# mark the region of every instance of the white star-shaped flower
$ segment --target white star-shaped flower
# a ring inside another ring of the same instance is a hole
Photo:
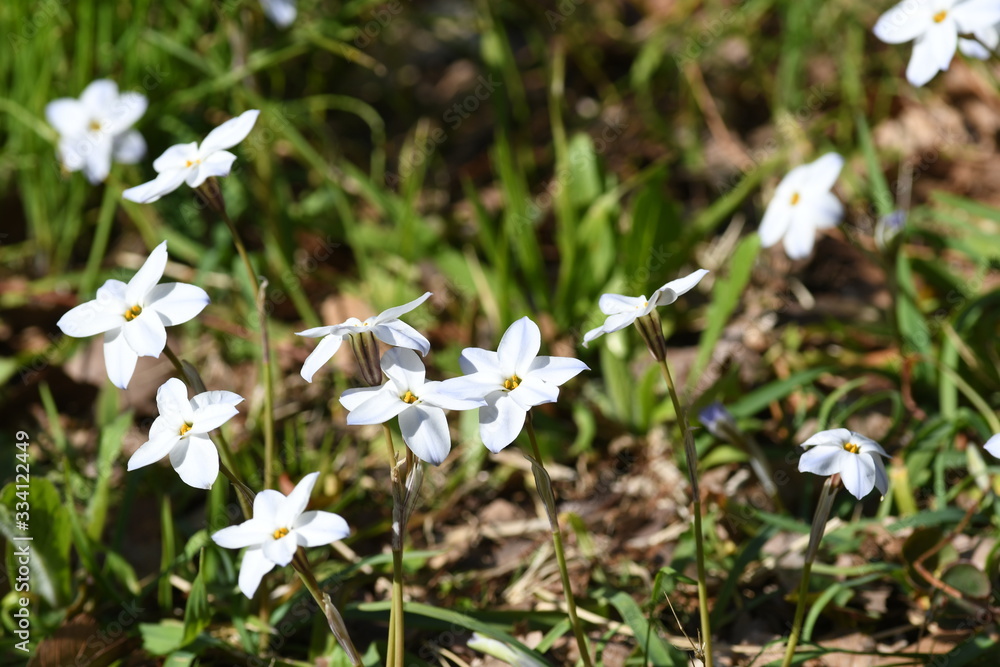
[[[400,430],[407,446],[420,459],[434,465],[442,463],[450,452],[451,438],[444,410],[463,410],[477,408],[487,404],[481,397],[464,398],[448,390],[456,380],[426,381],[424,365],[417,354],[409,349],[393,347],[382,356],[381,368],[389,380],[381,386],[350,389],[344,392],[340,399],[341,404],[350,411],[346,423],[353,425],[380,424],[398,416]]]
[[[583,343],[586,348],[590,342],[602,335],[624,329],[641,317],[648,315],[657,307],[674,303],[679,297],[694,288],[709,271],[704,269],[700,269],[687,276],[667,283],[655,291],[648,300],[645,296],[633,297],[616,294],[603,294],[599,301],[599,309],[608,317],[601,326],[587,332],[584,336]]]
[[[152,164],[158,175],[154,180],[128,189],[122,193],[125,199],[139,203],[151,203],[172,192],[186,182],[192,189],[201,186],[208,178],[228,175],[237,156],[227,150],[245,139],[252,129],[260,112],[256,110],[249,110],[212,130],[200,144],[196,142],[171,146]]]
[[[787,256],[792,259],[803,259],[811,253],[814,245],[816,230],[835,227],[843,216],[843,205],[831,192],[845,161],[838,153],[827,153],[815,161],[792,169],[779,184],[760,224],[759,233],[763,247],[770,247],[782,240]]]
[[[906,72],[906,78],[914,86],[922,86],[931,80],[938,72],[947,70],[955,53],[960,34],[968,34],[997,25],[1000,21],[1000,0],[904,0],[889,10],[879,18],[873,29],[874,34],[883,42],[897,44],[914,41],[913,51]]]
[[[131,128],[143,115],[147,107],[147,99],[143,94],[133,92],[119,93],[117,84],[111,80],[102,79],[94,81],[85,88],[79,99],[61,98],[48,103],[45,110],[46,119],[59,134],[58,156],[65,169],[71,172],[82,170],[92,184],[103,182],[109,174],[112,160],[125,164],[134,164],[142,158],[146,151],[146,144],[141,134]]]
[[[428,340],[409,325],[398,320],[400,316],[413,310],[431,296],[431,292],[426,292],[420,297],[406,304],[392,308],[363,321],[353,317],[340,324],[309,329],[295,334],[303,337],[322,338],[316,348],[307,358],[301,370],[301,375],[306,381],[311,382],[314,374],[322,366],[336,353],[345,339],[364,334],[370,334],[379,340],[392,346],[417,350],[426,355],[431,347]]]
[[[288,496],[274,490],[263,490],[254,498],[253,517],[241,524],[225,528],[212,535],[213,542],[224,548],[238,549],[246,547],[239,573],[239,588],[248,598],[252,598],[262,578],[276,566],[285,566],[291,562],[298,547],[314,547],[326,545],[348,537],[350,530],[345,520],[337,514],[323,511],[305,511],[313,488],[320,474],[315,472],[304,476]]]
[[[200,313],[210,301],[207,293],[199,287],[181,283],[157,284],[163,274],[167,261],[167,244],[166,240],[156,247],[139,270],[128,283],[113,279],[107,281],[97,290],[96,299],[77,306],[63,315],[56,324],[65,335],[80,338],[103,333],[105,362],[109,378],[116,387],[126,389],[132,376],[139,356],[158,357],[166,345],[166,327],[189,321]]]
[[[828,476],[839,473],[846,489],[859,500],[869,494],[873,488],[878,488],[883,497],[887,493],[888,479],[882,457],[888,458],[888,454],[878,443],[866,437],[843,428],[819,432],[800,445],[806,450],[799,459],[799,472],[809,472],[824,476]]]
[[[558,387],[589,367],[577,359],[566,357],[538,356],[541,340],[539,327],[526,316],[514,322],[503,335],[496,352],[478,348],[467,348],[461,353],[460,364],[465,376],[448,381],[448,386],[442,390],[457,398],[484,398],[487,404],[479,409],[480,435],[486,447],[493,453],[497,453],[513,442],[522,429],[529,409],[535,406],[556,401],[559,393]]]
[[[158,389],[156,398],[159,415],[151,426],[148,441],[139,447],[128,461],[127,470],[131,471],[151,464],[169,455],[171,464],[184,482],[195,488],[210,489],[218,475],[220,467],[218,451],[207,433],[221,426],[239,413],[235,406],[244,400],[241,396],[229,391],[212,391],[201,393],[188,400],[186,384],[176,378],[170,378]]]

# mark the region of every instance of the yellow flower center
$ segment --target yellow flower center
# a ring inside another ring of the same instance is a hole
[[[195,160],[186,160],[185,167],[188,168],[192,167],[194,165],[199,165],[201,162],[200,158]]]
[[[504,381],[503,385],[506,390],[512,390],[517,388],[520,384],[522,380],[516,375],[512,375],[512,376]]]
[[[856,443],[849,442],[843,445],[845,450],[854,454],[858,454],[860,451],[860,447]]]
[[[137,317],[142,311],[142,307],[139,305],[134,305],[125,312],[124,316],[127,321],[131,321]]]
[[[100,122],[96,120],[91,120],[88,126],[90,131],[97,132],[101,130],[102,126]]]
[[[934,23],[940,23],[944,21],[947,16],[947,10],[943,10],[936,13],[933,17]]]
[[[801,199],[800,195],[798,192],[794,192],[791,198],[791,205],[794,206],[798,204]]]
[[[408,390],[399,398],[406,403],[411,404],[415,403],[419,398],[409,390]]]
[[[283,527],[278,529],[273,532],[272,536],[275,540],[283,538],[289,534],[289,529]]]
[[[179,430],[179,435],[184,436],[192,429],[193,425],[192,423],[184,423]]]

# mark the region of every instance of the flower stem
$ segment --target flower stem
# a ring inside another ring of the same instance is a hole
[[[359,667],[363,664],[362,660],[349,635],[341,615],[328,595],[322,592],[309,565],[308,561],[300,547],[293,561],[293,566],[306,587],[318,604],[324,615],[332,632],[354,666]]]
[[[687,419],[686,413],[681,404],[665,357],[659,357],[658,361],[668,389],[682,433],[689,478],[691,484],[693,503],[693,518],[696,554],[699,608],[703,648],[703,662],[706,667],[712,667],[713,663],[711,626],[707,595],[706,575],[700,493],[697,476],[697,455],[692,434]]]
[[[823,487],[814,517],[810,533],[810,538],[803,567],[801,580],[798,592],[797,604],[791,632],[787,645],[782,667],[788,667],[792,664],[795,650],[800,636],[805,613],[806,601],[808,594],[810,572],[822,538],[835,494],[835,486],[839,481],[839,475],[833,475],[826,480]]]
[[[393,499],[391,544],[393,564],[393,572],[390,617],[386,663],[388,667],[402,667],[404,662],[404,625],[403,602],[403,555],[405,526],[401,524],[405,522],[405,490],[396,455],[389,425],[384,422],[383,429],[390,460],[390,473]]]
[[[534,458],[532,465],[537,489],[546,509],[550,525],[552,539],[560,572],[569,618],[583,663],[588,667],[592,666],[589,647],[578,616],[575,600],[572,590],[555,504],[554,495],[549,477],[543,466],[541,454],[537,442],[530,411],[526,420],[526,428]]]

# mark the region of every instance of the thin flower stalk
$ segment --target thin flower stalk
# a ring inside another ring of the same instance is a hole
[[[826,525],[835,495],[836,487],[839,483],[839,475],[835,474],[827,478],[824,484],[813,520],[810,533],[810,537],[803,567],[801,580],[797,596],[797,604],[791,632],[781,667],[790,667],[793,661],[794,653],[800,637],[804,618],[809,587],[809,579],[811,571]]]
[[[550,525],[551,535],[559,569],[567,607],[567,612],[583,663],[588,667],[592,665],[589,647],[578,616],[574,595],[572,590],[555,502],[554,492],[549,475],[544,468],[533,425],[530,410],[525,423],[534,458],[529,457],[539,495],[544,504]]]
[[[390,474],[393,500],[391,545],[393,566],[393,571],[390,616],[386,664],[392,667],[402,667],[404,659],[404,623],[403,600],[403,554],[405,531],[405,490],[400,472],[405,463],[401,463],[396,456],[390,426],[385,422],[382,427],[390,459]]]

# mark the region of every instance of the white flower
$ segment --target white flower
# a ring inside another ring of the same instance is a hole
[[[259,114],[259,110],[249,110],[212,130],[200,144],[196,142],[171,146],[152,164],[158,175],[154,180],[123,191],[123,198],[139,203],[151,203],[172,192],[185,182],[192,188],[198,188],[207,178],[228,175],[236,156],[227,150],[242,141],[251,131]]]
[[[381,358],[381,368],[389,380],[381,386],[345,390],[340,399],[341,404],[350,411],[347,423],[353,425],[380,424],[398,416],[400,429],[405,443],[418,458],[434,465],[442,463],[450,452],[451,440],[444,410],[467,410],[487,405],[482,398],[463,398],[448,391],[449,385],[457,380],[425,381],[425,368],[418,355],[410,349],[391,348]]]
[[[973,31],[973,35],[975,39],[958,38],[958,48],[966,56],[982,60],[990,58],[1000,45],[1000,26],[984,26]]]
[[[913,86],[921,86],[929,81],[940,71],[946,71],[955,53],[959,34],[969,34],[1000,23],[1000,3],[996,0],[904,0],[889,10],[879,18],[873,29],[874,34],[883,42],[897,44],[914,41],[913,51],[906,72],[906,77]]]
[[[134,164],[144,156],[146,149],[145,141],[139,132],[129,128],[143,116],[147,106],[147,98],[140,93],[130,92],[119,94],[117,84],[110,80],[100,79],[94,81],[85,88],[79,100],[70,98],[56,99],[47,105],[45,111],[47,121],[59,133],[58,156],[65,169],[71,172],[82,170],[92,185],[104,181],[109,174],[112,160],[125,164]]]
[[[239,588],[248,598],[252,598],[262,578],[277,565],[284,566],[291,562],[298,547],[314,547],[326,545],[347,537],[350,531],[346,521],[337,514],[323,511],[304,511],[319,474],[315,472],[304,476],[288,496],[274,490],[262,490],[254,499],[253,518],[238,525],[225,528],[212,535],[213,541],[221,547],[235,549],[247,547],[240,567]]]
[[[139,447],[128,461],[127,470],[131,471],[151,464],[169,455],[171,464],[185,483],[195,488],[210,489],[219,473],[219,455],[208,433],[224,424],[239,412],[234,406],[245,400],[240,395],[226,391],[212,391],[201,393],[188,400],[186,384],[176,378],[170,378],[158,389],[156,398],[159,415],[151,426],[148,441]]]
[[[167,260],[166,240],[154,249],[143,265],[128,283],[111,279],[97,290],[96,299],[77,306],[64,314],[57,324],[64,334],[79,338],[103,333],[105,362],[109,378],[115,386],[125,390],[132,376],[139,356],[158,357],[166,345],[166,327],[187,322],[199,314],[209,302],[208,294],[199,287],[181,283],[157,284],[163,274]]]
[[[995,457],[1000,458],[1000,434],[995,434],[985,443],[984,447],[989,453]]]
[[[876,487],[884,497],[888,488],[888,477],[881,457],[889,457],[880,445],[875,441],[843,428],[819,432],[800,445],[807,450],[799,459],[799,471],[828,476],[839,473],[847,490],[860,500]]]
[[[836,227],[843,215],[843,204],[830,192],[844,164],[843,158],[837,153],[827,153],[815,161],[792,169],[779,184],[762,220],[759,230],[762,246],[766,248],[774,245],[782,239],[786,253],[790,259],[806,258],[813,250],[815,230]]]
[[[447,391],[454,397],[469,398],[485,398],[486,406],[479,408],[480,435],[486,447],[495,454],[513,442],[523,427],[528,410],[533,406],[557,401],[558,387],[589,367],[577,359],[566,357],[537,356],[541,340],[539,327],[526,316],[513,323],[504,334],[496,352],[478,348],[467,348],[461,353],[460,364],[465,376],[448,381]]]
[[[309,329],[295,334],[303,337],[322,338],[316,348],[307,358],[301,370],[301,376],[310,383],[316,371],[336,353],[344,339],[369,334],[389,345],[416,350],[425,356],[429,351],[430,345],[426,338],[410,326],[398,320],[400,316],[413,310],[431,296],[431,292],[426,292],[420,297],[406,304],[389,309],[375,316],[362,321],[353,317],[340,324]]]
[[[709,271],[704,269],[700,269],[685,277],[667,283],[655,291],[647,301],[646,296],[632,297],[615,294],[603,294],[599,301],[599,308],[608,317],[602,325],[586,333],[583,340],[584,347],[601,335],[617,331],[627,327],[641,317],[648,315],[658,306],[673,304],[682,295],[694,288]]]
[[[297,13],[295,0],[259,0],[265,15],[280,28],[285,29],[295,20]]]

